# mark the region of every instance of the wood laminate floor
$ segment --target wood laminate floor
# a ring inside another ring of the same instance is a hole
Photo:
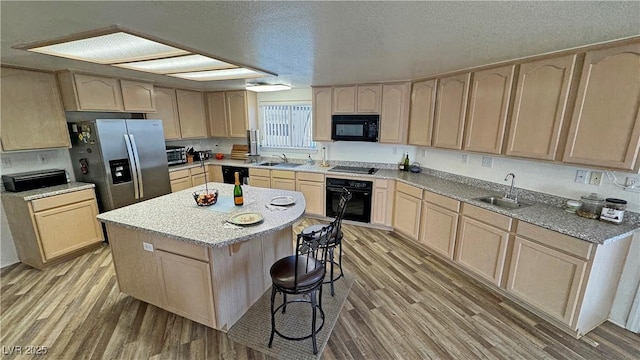
[[[532,314],[488,290],[409,241],[389,232],[345,225],[345,248],[344,267],[356,281],[322,356],[326,359],[640,359],[640,337],[608,322],[586,335],[587,341],[574,339]],[[233,342],[224,334],[119,293],[108,245],[97,250],[44,271],[39,271],[20,264],[2,269],[0,276],[0,356],[7,359],[24,358],[30,346],[47,346],[47,353],[35,359],[265,359],[262,354]],[[297,225],[297,229],[318,221],[307,219]],[[24,355],[10,354],[20,345]]]

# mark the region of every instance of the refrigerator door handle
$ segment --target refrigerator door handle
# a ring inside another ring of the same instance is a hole
[[[133,152],[134,158],[136,162],[136,168],[138,181],[139,193],[139,198],[143,198],[144,196],[144,191],[143,180],[140,162],[137,145],[136,144],[135,139],[133,134],[130,134],[129,137],[131,141]]]
[[[140,199],[138,184],[138,178],[136,174],[137,164],[134,158],[134,154],[130,139],[128,134],[124,134],[125,143],[127,148],[127,152],[131,168],[132,168],[133,176],[132,176],[134,188],[134,199]]]

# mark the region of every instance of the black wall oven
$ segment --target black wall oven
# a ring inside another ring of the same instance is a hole
[[[370,181],[365,181],[346,179],[330,178],[326,178],[326,217],[336,217],[341,194],[343,186],[352,193],[352,198],[348,203],[343,218],[349,220],[367,223],[371,222],[371,207],[373,183]]]

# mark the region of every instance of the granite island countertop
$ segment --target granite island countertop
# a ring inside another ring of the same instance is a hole
[[[77,191],[95,188],[95,185],[91,183],[71,182],[65,184],[42,188],[19,192],[2,191],[2,196],[7,196],[23,198],[26,201],[30,201]]]
[[[192,188],[169,194],[97,215],[102,222],[156,234],[178,240],[211,247],[222,247],[254,238],[280,230],[291,225],[302,217],[307,206],[302,193],[283,190],[243,186],[244,206],[236,207],[224,201],[222,197],[232,198],[234,185],[208,182],[209,189],[217,189],[219,193],[219,202],[211,206],[197,206],[192,195],[194,191],[204,189],[204,184]],[[265,218],[260,224],[242,227],[227,224],[226,220],[237,212],[260,212]],[[275,196],[290,196],[295,200],[294,204],[281,210],[266,207]]]

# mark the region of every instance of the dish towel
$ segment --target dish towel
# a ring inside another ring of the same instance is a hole
[[[277,206],[273,205],[265,204],[265,207],[270,210],[273,211],[282,211],[287,210],[287,207]]]

